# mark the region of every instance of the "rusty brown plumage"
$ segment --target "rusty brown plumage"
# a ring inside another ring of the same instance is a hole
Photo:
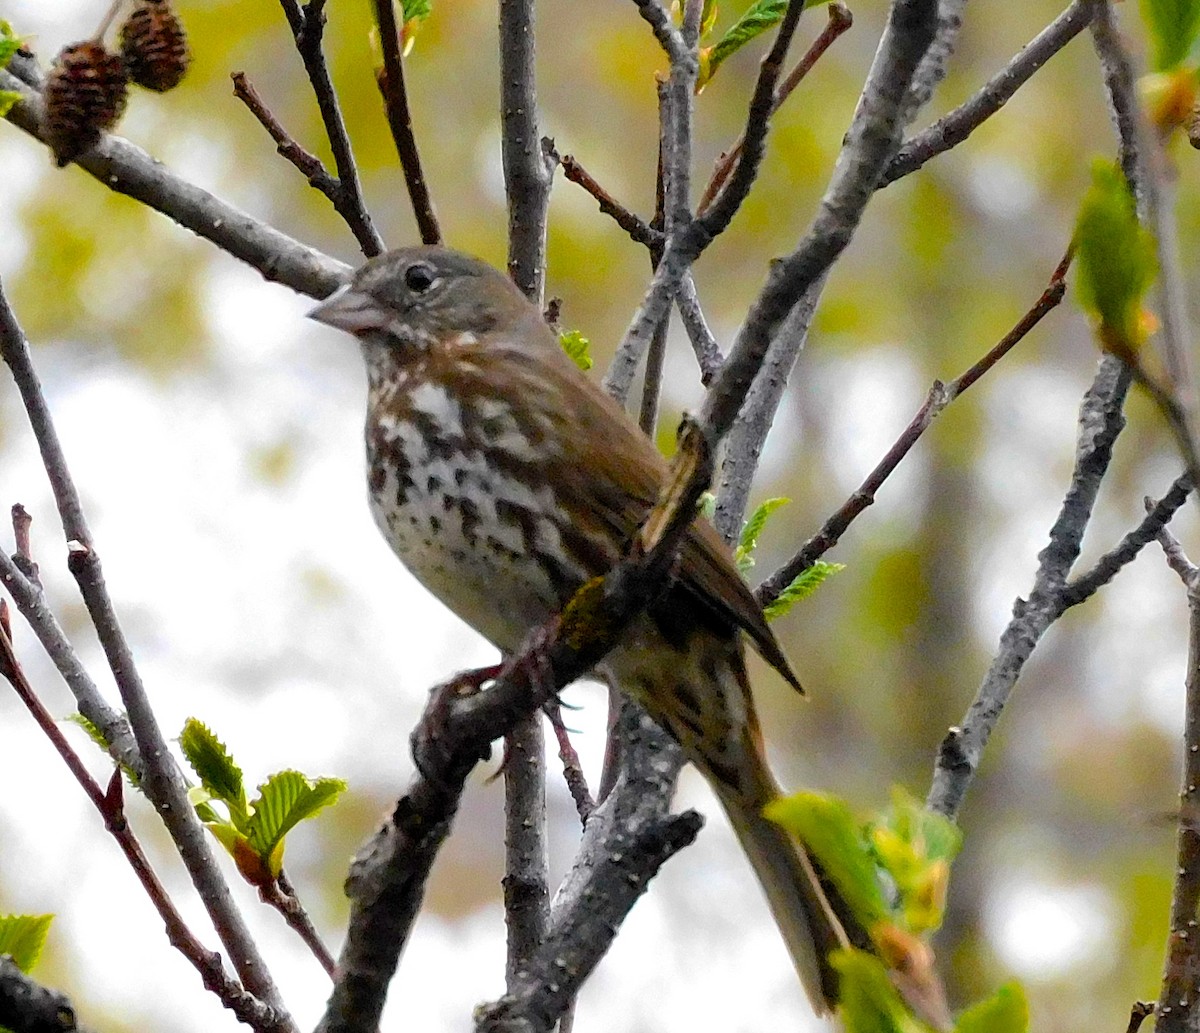
[[[377,523],[401,560],[435,595],[506,653],[517,649],[530,631],[557,613],[581,585],[618,562],[667,478],[667,463],[629,417],[565,355],[541,315],[502,274],[480,261],[443,248],[419,247],[392,252],[367,262],[348,285],[315,310],[313,317],[359,336],[368,371],[369,395],[366,427],[369,497]],[[720,537],[706,521],[697,518],[681,547],[677,577],[664,596],[636,621],[599,669],[673,735],[713,786],[755,870],[804,984],[819,1011],[832,1005],[836,986],[826,955],[848,936],[803,846],[762,816],[762,808],[780,793],[766,763],[744,663],[742,634],[797,691],[801,685]]]

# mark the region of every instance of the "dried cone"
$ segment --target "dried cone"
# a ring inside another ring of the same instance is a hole
[[[115,125],[124,110],[127,91],[127,77],[122,57],[109,52],[100,42],[88,40],[67,46],[58,55],[47,79],[43,94],[45,106],[44,127],[46,138],[60,167],[76,159],[98,142],[102,131]]]
[[[140,0],[120,29],[121,46],[130,79],[137,85],[160,92],[173,89],[182,79],[191,61],[183,26],[167,0]]]

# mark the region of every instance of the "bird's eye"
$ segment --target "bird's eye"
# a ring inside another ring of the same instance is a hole
[[[420,294],[430,289],[437,281],[437,276],[435,271],[429,264],[418,262],[408,267],[404,273],[404,281],[407,288],[415,293]]]

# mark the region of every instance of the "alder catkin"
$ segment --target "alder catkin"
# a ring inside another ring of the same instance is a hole
[[[44,125],[45,136],[60,167],[76,159],[99,141],[102,131],[115,125],[124,111],[127,95],[127,76],[123,59],[118,55],[110,53],[101,42],[89,40],[68,45],[58,54],[47,78],[43,94],[45,106]]]
[[[167,0],[139,0],[120,29],[120,42],[129,77],[137,85],[159,92],[171,90],[183,79],[190,62],[190,55],[183,25]]]

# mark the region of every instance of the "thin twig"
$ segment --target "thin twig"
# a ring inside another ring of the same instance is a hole
[[[897,150],[905,113],[904,102],[918,65],[933,39],[937,25],[937,0],[897,0],[891,5],[888,22],[840,156],[814,222],[792,254],[773,263],[766,284],[752,306],[727,359],[705,400],[701,421],[719,437],[732,425],[777,331],[802,296],[824,274],[848,244],[877,185],[886,163]],[[737,198],[739,175],[736,171],[721,197]],[[720,198],[703,218],[717,220],[726,207]],[[741,164],[749,163],[752,150],[748,147]]]
[[[729,433],[720,472],[714,523],[727,542],[732,544],[741,526],[753,481],[767,436],[773,424],[792,370],[807,340],[807,334],[826,280],[823,276],[803,297],[772,342],[761,369],[755,378],[742,408]]]
[[[692,275],[688,273],[682,278],[675,302],[699,366],[701,385],[708,387],[719,370],[724,359],[714,335],[708,325],[701,306]]]
[[[543,709],[551,723],[558,746],[558,754],[563,767],[564,780],[574,802],[582,824],[586,825],[588,819],[596,805],[589,789],[579,756],[570,739],[570,734],[563,721],[560,703],[555,699],[547,703]]]
[[[384,244],[366,207],[356,161],[337,95],[332,83],[323,48],[326,0],[310,0],[301,7],[297,0],[280,0],[312,87],[328,138],[337,174],[337,189],[331,199],[357,240],[364,256],[371,257],[384,251]]]
[[[422,242],[426,244],[441,244],[442,236],[422,167],[413,127],[404,74],[400,37],[396,21],[393,0],[372,0],[385,64],[376,72],[377,84],[383,97],[387,119],[402,167],[410,199]]]
[[[290,928],[297,934],[329,976],[333,978],[336,971],[336,962],[325,944],[285,873],[281,872],[274,884],[266,884],[259,887],[260,899],[279,913]]]
[[[294,239],[182,179],[136,146],[117,136],[109,135],[75,163],[106,188],[130,197],[159,212],[259,271],[265,278],[316,298],[324,298],[348,280],[351,268]],[[18,92],[22,98],[3,117],[39,140],[43,139],[43,107],[37,85],[42,79],[35,63],[13,58],[8,67],[0,70],[0,90]]]
[[[106,588],[98,556],[47,405],[32,365],[28,343],[3,293],[0,288],[0,352],[11,369],[38,444],[68,544],[68,567],[74,574],[124,704],[140,756],[142,788],[156,808],[169,833],[244,986],[266,1004],[286,1018],[280,995],[239,911],[213,855],[205,831],[187,797],[187,787],[171,755],[148,698]]]
[[[1165,527],[1159,529],[1158,537],[1170,564],[1180,575],[1186,590],[1189,612],[1189,638],[1184,717],[1182,786],[1180,797],[1174,889],[1169,917],[1169,930],[1160,996],[1155,1009],[1155,1033],[1192,1033],[1197,1027],[1197,1016],[1200,1012],[1197,990],[1200,986],[1200,929],[1197,924],[1200,913],[1200,571],[1187,558],[1177,540]]]
[[[1178,407],[1177,432],[1191,440],[1186,449],[1195,454],[1195,398],[1188,357],[1191,341],[1175,231],[1176,217],[1167,202],[1168,162],[1159,137],[1150,127],[1138,96],[1137,77],[1132,61],[1116,23],[1116,12],[1105,2],[1091,26],[1093,41],[1102,69],[1122,147],[1122,166],[1130,185],[1134,185],[1139,204],[1139,216],[1154,237],[1159,267],[1158,284],[1160,329],[1155,339],[1162,353],[1168,377],[1168,391]]]
[[[950,729],[938,748],[931,788],[925,804],[932,810],[953,818],[961,806],[992,732],[1029,657],[1046,631],[1061,614],[1061,588],[1080,551],[1083,535],[1091,517],[1099,490],[1111,461],[1113,446],[1125,423],[1122,408],[1132,379],[1123,363],[1106,355],[1080,406],[1075,463],[1071,481],[1057,517],[1049,532],[1049,542],[1039,555],[1033,587],[1028,598],[1015,600],[1012,619],[1001,635],[998,650],[961,724]]]
[[[612,218],[634,241],[648,247],[660,245],[663,239],[661,231],[656,230],[640,217],[622,204],[606,190],[602,186],[573,155],[563,155],[560,163],[565,179],[580,186],[596,200],[601,211]]]
[[[555,158],[552,143],[543,140],[538,126],[535,54],[535,8],[533,0],[500,0],[499,7],[502,159],[508,210],[508,271],[511,278],[531,300],[540,305],[544,289],[547,218]]]
[[[96,783],[52,716],[42,703],[27,678],[13,648],[5,603],[0,599],[0,675],[7,680],[100,815],[107,831],[111,834],[163,922],[169,943],[185,957],[199,973],[205,987],[242,1021],[261,1033],[279,1033],[294,1029],[289,1020],[257,1000],[224,971],[220,955],[207,949],[187,926],[152,867],[124,814],[121,770],[115,767],[107,792]]]
[[[658,410],[670,323],[669,307],[652,337],[646,355],[638,422],[641,429],[652,441],[655,437]],[[656,195],[655,210],[650,227],[660,233],[659,243],[648,246],[651,272],[661,262],[666,226],[666,209],[668,186],[665,173],[664,160],[668,145],[667,136],[671,129],[671,95],[668,84],[660,82],[657,86],[659,121],[659,141],[656,176]]]
[[[791,559],[763,582],[756,593],[761,604],[767,606],[797,577],[837,543],[853,521],[874,502],[876,493],[940,412],[988,372],[1051,311],[1062,301],[1065,293],[1065,277],[1069,262],[1069,252],[1055,269],[1044,292],[1010,331],[985,355],[956,378],[945,384],[935,381],[925,401],[904,431],[860,486]]]
[[[505,737],[504,785],[505,789],[505,872],[502,884],[506,927],[506,986],[511,988],[528,964],[528,960],[544,940],[549,915],[548,846],[546,823],[546,778],[545,747],[541,714],[535,711],[521,719]]]
[[[1139,526],[1124,536],[1120,543],[1106,554],[1087,572],[1072,580],[1063,587],[1060,597],[1063,610],[1080,604],[1114,578],[1119,571],[1135,559],[1143,547],[1158,538],[1179,508],[1184,505],[1193,486],[1191,477],[1185,474],[1177,478],[1161,500],[1148,506],[1148,513]]]
[[[993,115],[1053,56],[1090,24],[1103,0],[1075,0],[1061,14],[967,101],[906,141],[888,165],[880,184],[885,186],[917,170],[934,157],[962,143],[984,122]]]
[[[828,18],[825,27],[797,64],[773,92],[768,114],[773,116],[837,39],[852,27],[853,18],[849,9],[839,1],[827,5]],[[705,213],[738,164],[746,144],[746,131],[744,130],[734,144],[717,159],[713,172],[697,206],[698,213]],[[762,82],[762,77],[768,66],[764,60],[756,86],[755,97]],[[778,69],[771,69],[777,78]]]
[[[535,49],[535,6],[533,0],[499,0],[501,144],[508,215],[508,273],[517,286],[539,309],[543,306],[546,265],[547,218],[555,158],[552,143],[542,140],[538,124]],[[506,984],[511,987],[544,939],[549,913],[549,855],[546,804],[547,767],[541,714],[534,712],[521,719],[505,738],[505,871],[503,889],[506,928]]]
[[[276,144],[278,153],[298,169],[306,178],[311,185],[336,205],[338,182],[327,170],[321,160],[294,140],[267,106],[243,71],[231,73],[235,97],[245,105],[268,133]]]

